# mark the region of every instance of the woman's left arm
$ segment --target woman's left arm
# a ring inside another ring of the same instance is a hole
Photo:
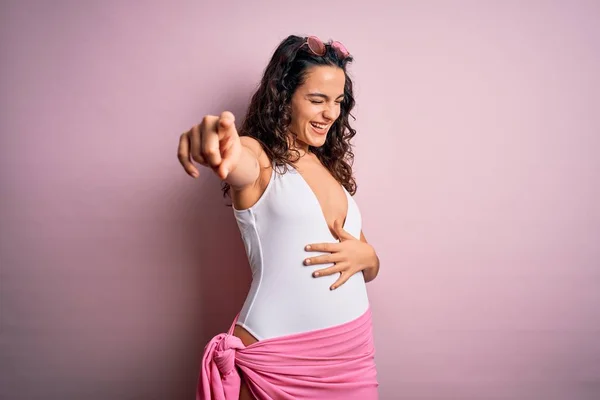
[[[380,262],[374,248],[371,246],[372,250],[373,248],[372,262],[362,271],[364,276],[365,282],[369,282],[373,280],[378,275]],[[361,231],[360,240],[365,243],[368,244],[363,232]]]

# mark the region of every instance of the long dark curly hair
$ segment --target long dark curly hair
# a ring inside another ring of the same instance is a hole
[[[265,70],[259,86],[251,99],[247,113],[239,132],[240,136],[250,136],[258,140],[274,167],[282,167],[284,172],[299,159],[300,153],[290,145],[288,129],[291,122],[291,99],[297,88],[305,82],[308,69],[314,66],[335,66],[341,68],[345,75],[344,98],[340,106],[340,115],[330,128],[323,146],[317,147],[310,146],[309,151],[316,155],[320,161],[351,195],[355,194],[357,187],[352,171],[354,156],[351,140],[356,134],[356,130],[351,127],[349,119],[355,104],[352,81],[346,69],[347,65],[353,61],[352,55],[341,59],[330,45],[326,44],[326,53],[322,56],[315,55],[304,45],[306,37],[290,35],[279,44]],[[226,196],[230,188],[227,183],[223,181],[223,192]]]

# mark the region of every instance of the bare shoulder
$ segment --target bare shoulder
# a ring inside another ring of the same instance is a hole
[[[240,139],[242,146],[256,157],[259,167],[259,175],[254,184],[238,190],[233,190],[233,203],[235,208],[239,210],[247,209],[253,206],[263,194],[270,181],[272,170],[271,162],[261,143],[253,137],[245,136],[241,136]]]
[[[252,152],[256,157],[258,161],[260,166],[264,168],[270,167],[270,163],[269,159],[260,142],[256,139],[252,137],[248,136],[241,136],[240,139],[242,146],[246,148]]]

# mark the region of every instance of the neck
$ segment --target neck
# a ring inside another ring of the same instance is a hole
[[[310,152],[309,149],[309,145],[301,141],[297,140],[297,139],[296,135],[295,135],[290,132],[288,135],[288,144],[290,149],[297,150],[300,154],[301,159],[303,157]]]

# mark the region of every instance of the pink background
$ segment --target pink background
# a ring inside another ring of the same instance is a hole
[[[579,400],[600,398],[600,3],[596,1],[259,1],[13,1],[3,1],[0,10],[1,57],[0,176],[1,353],[0,390],[1,399],[193,399],[202,348],[211,336],[226,329],[245,298],[250,276],[231,209],[224,205],[216,178],[207,171],[196,181],[186,176],[176,160],[177,137],[207,114],[230,110],[241,120],[248,101],[275,46],[288,34],[313,34],[342,41],[357,58],[351,72],[356,81],[356,173],[365,234],[378,251],[382,262],[380,276],[368,286],[372,302],[382,399],[452,399]]]

